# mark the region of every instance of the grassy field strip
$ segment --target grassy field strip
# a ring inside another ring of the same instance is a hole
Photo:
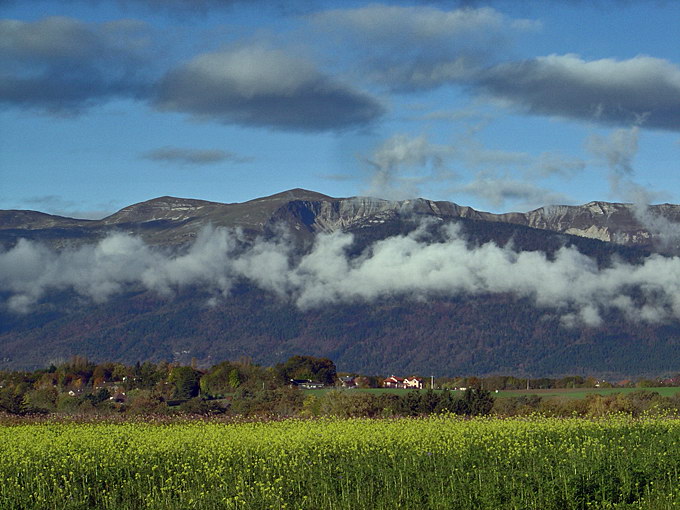
[[[627,394],[642,390],[659,393],[660,395],[668,397],[680,392],[680,387],[653,387],[649,388],[573,388],[555,389],[501,390],[497,392],[492,392],[493,398],[500,398],[513,397],[527,395],[538,395],[544,397],[555,397],[584,398],[588,395],[594,394],[603,395],[607,395],[619,393]],[[388,393],[402,395],[415,390],[410,390],[390,388],[380,388],[362,389],[354,388],[347,391],[358,392],[364,392],[377,394],[382,393]],[[319,396],[330,391],[337,391],[332,388],[324,389],[304,390],[306,394],[316,395]],[[452,390],[456,394],[464,392]]]
[[[422,419],[378,420],[357,419],[228,424],[194,422],[159,425],[140,423],[106,424],[38,424],[0,427],[0,508],[7,509],[231,509],[392,509],[402,507],[418,509],[498,509],[673,508],[680,505],[680,420],[657,418],[638,420],[618,416],[602,420],[532,418],[520,420],[472,419],[438,416]]]
[[[676,387],[655,387],[651,388],[588,388],[566,389],[560,389],[512,390],[505,390],[492,394],[497,398],[535,394],[544,397],[584,398],[589,395],[596,395],[627,394],[642,391],[656,392],[663,396],[670,397],[680,392],[680,388]]]

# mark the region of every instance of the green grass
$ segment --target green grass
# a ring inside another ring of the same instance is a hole
[[[655,387],[651,388],[588,388],[531,390],[511,390],[501,391],[496,395],[500,397],[505,397],[527,395],[537,395],[547,397],[556,396],[580,399],[592,394],[605,395],[620,393],[627,394],[642,390],[659,393],[660,395],[668,397],[680,392],[680,388],[676,387]]]
[[[329,392],[333,391],[337,391],[362,392],[374,394],[391,394],[404,395],[410,391],[414,391],[415,390],[410,390],[391,388],[369,388],[365,389],[359,388],[344,389],[340,388],[321,388],[323,389],[306,390],[302,390],[307,394],[318,396],[321,396]]]
[[[608,394],[621,393],[626,394],[642,390],[656,392],[663,396],[670,396],[680,393],[680,387],[654,387],[650,388],[577,388],[555,389],[501,390],[491,394],[496,398],[501,398],[526,395],[537,395],[545,397],[566,397],[580,399],[585,398],[588,394],[610,395]],[[403,395],[413,390],[398,389],[390,388],[381,388],[361,389],[356,388],[345,391],[374,393],[373,394],[389,393]],[[308,390],[304,390],[306,394],[320,396],[330,391],[335,391],[335,388],[323,388],[325,389]]]
[[[0,427],[0,508],[5,510],[60,509],[245,509],[374,510],[403,508],[422,509],[523,509],[560,510],[629,508],[662,509],[680,506],[680,420],[653,418],[642,420],[614,416],[605,420],[563,419],[465,419],[447,416],[435,416],[424,419],[378,420],[356,419],[233,424],[196,422],[168,424],[129,423],[115,424],[32,424]]]

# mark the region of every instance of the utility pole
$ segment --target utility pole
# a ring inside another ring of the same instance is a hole
[[[434,377],[435,376],[431,375],[431,388],[433,391],[434,387]]]

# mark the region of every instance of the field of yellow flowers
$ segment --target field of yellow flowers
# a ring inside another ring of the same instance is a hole
[[[672,508],[680,505],[680,420],[661,418],[635,419],[618,416],[600,420],[535,418],[523,419],[466,419],[450,416],[435,416],[430,418],[382,420],[356,419],[292,420],[276,422],[232,423],[193,422],[157,424],[143,423],[38,423],[0,426],[0,509],[286,509],[495,509]]]

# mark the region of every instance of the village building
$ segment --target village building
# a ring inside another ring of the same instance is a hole
[[[290,387],[297,387],[301,389],[320,389],[324,387],[324,385],[322,382],[314,381],[307,379],[290,379]]]
[[[390,376],[383,381],[383,387],[388,388],[404,388],[404,379],[399,377],[394,376]]]
[[[423,387],[423,379],[419,377],[413,376],[412,377],[408,377],[404,379],[403,384],[404,382],[404,388],[411,389],[422,389]]]
[[[356,386],[356,378],[353,376],[341,376],[337,378],[342,388],[355,388]]]
[[[393,375],[383,380],[382,386],[386,388],[414,389],[424,389],[424,381],[421,377],[413,376],[402,378]]]

